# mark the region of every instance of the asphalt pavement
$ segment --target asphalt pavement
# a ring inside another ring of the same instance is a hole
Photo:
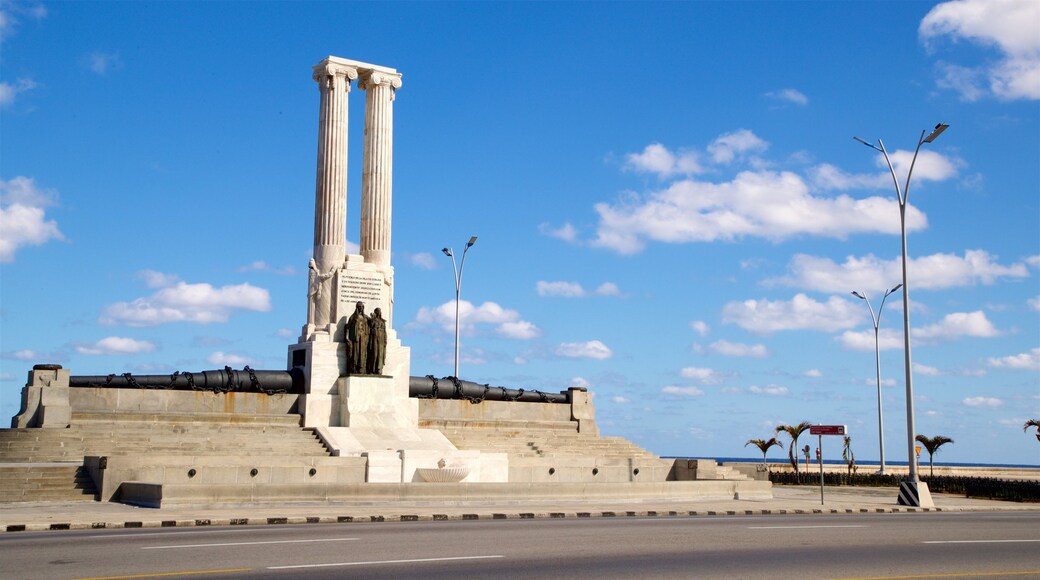
[[[360,523],[441,520],[616,517],[676,517],[802,514],[811,515],[836,514],[996,511],[1040,511],[1040,504],[977,499],[956,495],[932,493],[935,508],[913,508],[897,505],[898,488],[825,487],[822,496],[819,486],[774,486],[772,500],[641,500],[587,501],[571,500],[549,501],[544,500],[407,502],[312,502],[225,504],[144,508],[120,504],[84,501],[72,502],[28,502],[0,503],[0,531],[7,532],[86,529],[341,523],[352,522]]]

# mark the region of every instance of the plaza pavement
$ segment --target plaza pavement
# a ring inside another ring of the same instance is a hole
[[[170,507],[158,509],[99,502],[46,502],[0,503],[0,532],[124,528],[343,523],[491,519],[616,517],[686,517],[803,514],[807,516],[829,516],[851,513],[896,513],[1014,511],[1040,512],[1040,504],[976,499],[946,494],[933,494],[934,509],[910,508],[896,505],[897,488],[824,487],[822,505],[819,486],[774,486],[772,500],[655,500],[537,501],[398,502],[306,502],[267,504],[230,504]]]

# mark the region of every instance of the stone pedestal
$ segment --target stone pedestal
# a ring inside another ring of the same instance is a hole
[[[38,365],[29,373],[26,386],[22,390],[21,410],[12,420],[12,428],[40,427],[45,428],[68,428],[71,422],[71,411],[69,382],[70,372],[59,365]]]

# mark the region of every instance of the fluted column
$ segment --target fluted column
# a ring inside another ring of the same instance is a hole
[[[314,243],[313,249],[314,263],[311,279],[308,324],[313,323],[318,330],[326,329],[331,321],[332,277],[345,259],[347,193],[346,186],[347,160],[348,96],[350,89],[350,81],[357,78],[357,69],[326,59],[313,67],[313,78],[318,84],[320,95],[319,129],[316,180]]]
[[[366,92],[366,103],[362,183],[360,251],[366,262],[382,266],[390,266],[391,240],[393,106],[395,91],[401,87],[401,75],[380,71],[364,71],[357,85]]]

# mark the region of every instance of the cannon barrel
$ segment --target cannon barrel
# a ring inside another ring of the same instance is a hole
[[[209,370],[197,372],[177,372],[170,375],[136,375],[128,373],[105,375],[90,375],[70,376],[70,387],[142,388],[147,389],[204,390],[217,392],[246,391],[255,391],[269,394],[278,393],[303,394],[305,381],[303,370],[297,367],[287,371],[253,370],[247,367],[239,372],[226,366],[224,370]]]
[[[479,384],[450,377],[437,379],[430,375],[423,377],[411,376],[409,383],[409,396],[417,398],[456,399],[467,399],[473,402],[478,402],[482,400],[557,403],[570,403],[568,392],[548,393],[536,390],[512,389]]]

